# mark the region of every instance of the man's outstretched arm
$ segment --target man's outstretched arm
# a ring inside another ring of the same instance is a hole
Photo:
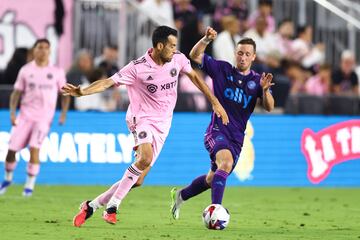
[[[82,96],[89,95],[105,91],[108,87],[109,88],[115,84],[111,77],[106,79],[98,80],[89,85],[88,87],[82,88],[79,86],[75,86],[71,84],[67,83],[63,88],[62,86],[62,94],[65,96],[69,95],[71,96],[78,97]]]

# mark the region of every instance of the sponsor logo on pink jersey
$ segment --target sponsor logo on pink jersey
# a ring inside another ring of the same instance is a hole
[[[360,159],[360,120],[350,120],[348,121],[342,122],[323,129],[316,133],[309,129],[308,128],[303,131],[301,142],[301,148],[308,164],[308,170],[307,174],[310,181],[315,184],[319,183],[325,179],[330,173],[333,166],[349,160]]]

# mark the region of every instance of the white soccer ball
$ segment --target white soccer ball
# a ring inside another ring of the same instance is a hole
[[[230,215],[228,210],[221,205],[219,204],[211,204],[203,211],[202,218],[205,225],[208,229],[221,230],[225,229],[227,226],[230,220]]]

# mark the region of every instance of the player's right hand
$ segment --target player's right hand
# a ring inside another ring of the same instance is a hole
[[[217,37],[217,33],[213,28],[208,26],[206,30],[205,36],[207,40],[211,40],[211,41],[215,39]]]
[[[213,110],[216,115],[222,119],[222,123],[225,125],[227,125],[229,123],[229,119],[227,114],[225,110],[221,104],[217,101],[217,103],[213,104]]]
[[[71,95],[69,96],[79,97],[84,95],[82,89],[81,90],[80,85],[78,86],[77,87],[71,84],[68,83],[66,84],[62,87],[61,92],[64,96],[68,96]]]

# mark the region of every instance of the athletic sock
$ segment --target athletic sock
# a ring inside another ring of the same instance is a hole
[[[181,199],[185,201],[205,191],[210,188],[206,181],[206,175],[202,175],[193,180],[192,183],[183,189],[181,190],[180,195]]]
[[[40,170],[40,164],[34,164],[29,162],[27,166],[27,174],[26,182],[24,187],[25,189],[29,189],[33,190],[35,185],[36,179],[37,176]]]
[[[215,173],[213,178],[212,185],[212,204],[221,204],[222,202],[224,191],[226,184],[226,180],[228,176],[228,173],[222,170],[218,169]]]
[[[13,161],[15,162],[5,162],[5,180],[11,182],[12,182],[13,178],[13,173],[17,165],[17,161]]]
[[[121,180],[118,185],[116,190],[111,198],[107,204],[107,208],[109,208],[113,207],[118,208],[122,200],[128,193],[133,185],[135,184],[142,172],[142,170],[140,170],[134,165],[136,164],[132,164],[125,172]]]

